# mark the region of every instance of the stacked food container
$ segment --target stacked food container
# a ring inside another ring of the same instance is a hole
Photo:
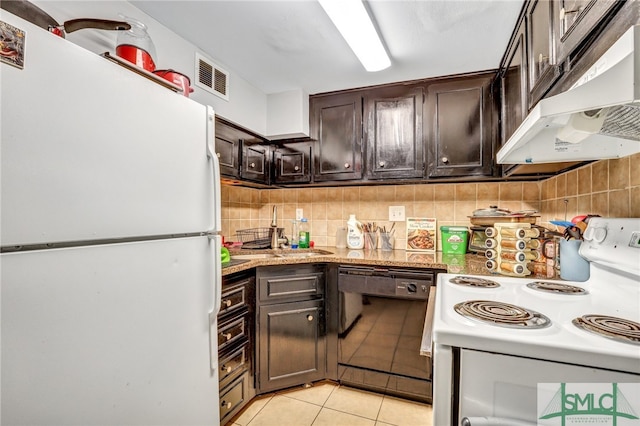
[[[488,269],[504,275],[517,276],[525,276],[530,274],[533,267],[529,267],[529,263],[538,259],[540,255],[538,249],[540,245],[538,238],[540,234],[539,229],[531,227],[531,224],[525,223],[496,223],[492,226],[486,228],[485,233],[487,237],[485,244],[486,250],[485,255],[487,258],[486,265]]]

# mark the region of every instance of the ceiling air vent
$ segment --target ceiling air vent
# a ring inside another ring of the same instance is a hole
[[[225,100],[229,101],[228,86],[228,82],[229,76],[228,72],[224,70],[208,59],[196,52],[195,62],[196,72],[196,85],[212,93]]]

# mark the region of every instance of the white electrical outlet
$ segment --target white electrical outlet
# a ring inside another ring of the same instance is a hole
[[[301,208],[296,208],[296,220],[300,220],[304,217],[303,214],[303,209]]]
[[[405,219],[405,206],[390,206],[389,209],[389,221],[404,221]]]

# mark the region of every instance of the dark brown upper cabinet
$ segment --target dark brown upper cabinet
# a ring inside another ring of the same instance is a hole
[[[366,177],[372,179],[385,179],[422,177],[424,172],[423,145],[423,87],[400,86],[387,87],[367,91],[364,99],[365,141],[364,145],[366,154],[365,173]]]
[[[310,113],[311,117],[310,126],[311,137],[317,141],[314,151],[314,182],[362,179],[362,96],[359,92],[350,93],[316,96],[310,98]]]
[[[263,184],[269,184],[270,167],[271,163],[270,158],[270,146],[250,143],[249,139],[241,140],[242,146],[242,161],[240,177],[245,180],[251,181]]]
[[[216,154],[219,160],[221,175],[234,178],[240,178],[240,139],[238,136],[238,130],[230,126],[217,118],[215,129],[215,146]]]
[[[497,111],[491,92],[491,84],[496,74],[492,72],[472,77],[465,77],[446,79],[441,82],[431,84],[427,87],[425,125],[428,130],[428,177],[452,177],[491,176],[493,168],[492,160],[493,154],[493,141],[496,135],[497,120],[495,116]]]
[[[592,32],[602,21],[607,15],[623,5],[626,1],[614,0],[556,0],[555,18],[553,21],[555,25],[555,45],[557,62],[560,63],[570,58],[574,53],[578,56],[580,55],[578,47]]]
[[[520,26],[511,42],[509,46],[505,57],[506,61],[500,71],[501,93],[501,120],[502,124],[501,133],[501,140],[503,144],[508,140],[527,115],[528,111],[528,94],[527,57],[526,36],[525,32],[526,24],[524,20],[520,20]]]
[[[313,142],[309,141],[287,141],[278,144],[273,150],[274,176],[274,183],[307,183],[311,182],[311,164],[312,146]]]
[[[557,2],[546,0],[534,0],[528,4],[526,15],[526,27],[527,31],[529,75],[529,106],[533,106],[546,94],[556,79],[560,76],[559,67],[556,66],[555,55],[554,30],[553,22],[554,12]]]

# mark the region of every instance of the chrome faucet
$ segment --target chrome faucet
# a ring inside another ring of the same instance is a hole
[[[271,248],[274,249],[282,248],[283,245],[288,243],[288,239],[280,235],[280,231],[284,229],[278,228],[277,221],[277,206],[273,205],[273,210],[271,228],[272,228],[271,235]]]

